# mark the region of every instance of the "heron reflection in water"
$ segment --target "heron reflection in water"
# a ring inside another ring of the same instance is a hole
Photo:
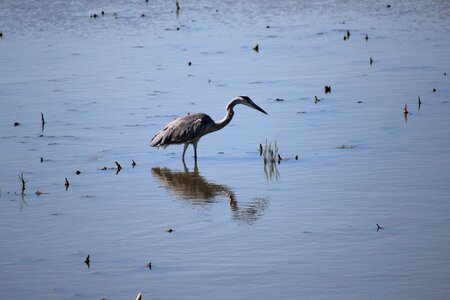
[[[230,204],[230,211],[234,219],[241,222],[252,224],[262,216],[266,207],[269,203],[269,197],[259,197],[255,198],[249,203],[243,204],[239,204],[233,191],[227,186],[207,181],[204,177],[200,175],[197,164],[195,164],[194,171],[191,173],[184,162],[184,171],[174,171],[168,168],[153,167],[151,170],[152,175],[159,180],[162,186],[180,198],[188,201],[190,204],[203,206],[210,205],[215,202],[220,198],[226,199]]]

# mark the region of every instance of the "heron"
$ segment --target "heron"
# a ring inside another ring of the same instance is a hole
[[[208,115],[204,113],[200,113],[192,114],[176,119],[169,123],[151,139],[150,146],[155,147],[161,147],[165,148],[170,145],[175,144],[184,144],[182,159],[184,161],[186,151],[189,145],[192,144],[194,149],[194,159],[197,160],[197,145],[199,141],[204,135],[220,130],[230,123],[234,115],[234,107],[239,104],[242,104],[266,114],[266,112],[252,101],[248,96],[239,96],[234,98],[227,104],[225,117],[221,120],[216,122]]]

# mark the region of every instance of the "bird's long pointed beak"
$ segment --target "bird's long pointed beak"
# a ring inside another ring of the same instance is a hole
[[[254,103],[253,102],[252,108],[253,108],[267,115],[269,114],[260,107]]]

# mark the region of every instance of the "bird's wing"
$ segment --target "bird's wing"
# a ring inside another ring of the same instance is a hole
[[[205,127],[204,119],[200,116],[197,117],[181,119],[179,123],[175,124],[172,128],[172,143],[183,143],[190,142],[197,139],[201,137],[204,131]]]
[[[193,115],[189,115],[175,120],[171,122],[162,130],[155,135],[151,141],[150,145],[154,147],[166,147],[171,144],[176,144],[189,143],[200,138],[202,136],[207,133],[207,126],[211,123],[215,123],[210,117],[205,114],[195,114]]]

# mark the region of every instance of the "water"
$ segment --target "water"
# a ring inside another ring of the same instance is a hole
[[[447,299],[450,292],[450,226],[449,207],[450,183],[449,96],[450,49],[449,28],[450,6],[447,1],[397,1],[390,6],[369,1],[286,1],[282,3],[267,1],[183,1],[177,15],[174,2],[159,1],[0,1],[0,104],[0,192],[0,299],[132,299],[141,291],[143,299],[242,298],[369,299]],[[189,147],[185,166],[180,159],[182,146],[158,150],[147,146],[152,136],[168,122],[187,113],[206,112],[214,119],[222,119],[227,101],[240,94],[248,95],[270,114],[267,116],[239,105],[232,123],[221,131],[204,137],[199,144],[199,160],[196,166]],[[301,157],[265,167],[258,153],[259,143],[278,141],[281,157]],[[18,174],[23,172],[27,187],[22,197]],[[123,166],[122,171],[101,168],[115,166],[115,160]],[[406,102],[410,114],[404,120],[403,107]],[[89,269],[83,262],[89,253],[91,260]],[[324,85],[331,85],[331,94],[324,94]],[[342,40],[348,29],[352,35],[347,41]],[[45,128],[41,128],[41,111],[45,117]],[[67,192],[64,184],[66,176],[70,183]],[[259,43],[259,54],[251,49]],[[314,104],[314,95],[322,101]],[[385,228],[377,232],[377,223]]]

